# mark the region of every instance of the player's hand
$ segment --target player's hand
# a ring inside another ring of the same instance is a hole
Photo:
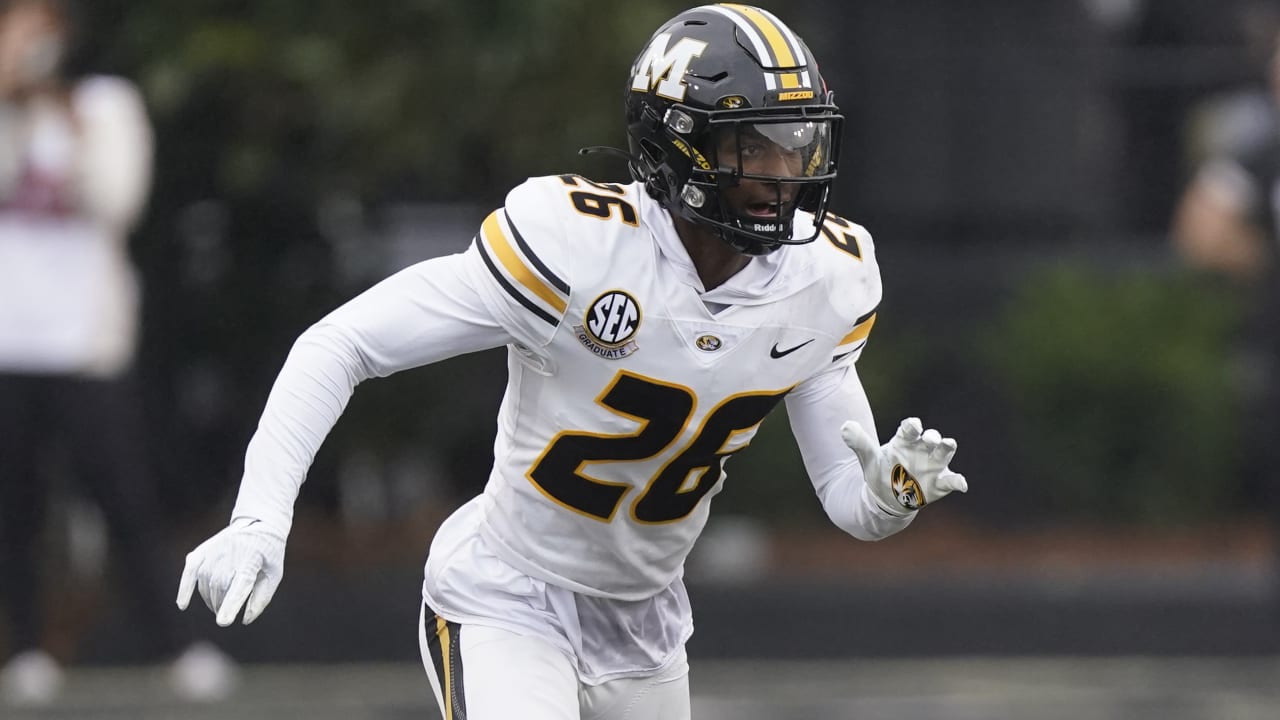
[[[187,608],[194,590],[198,590],[207,607],[216,614],[216,624],[225,627],[233,623],[242,606],[245,606],[244,624],[249,624],[261,614],[272,598],[282,578],[286,539],[284,534],[257,520],[238,517],[228,526],[204,542],[187,555],[177,597],[177,607],[183,611]]]
[[[957,450],[956,440],[942,437],[936,429],[923,430],[919,418],[904,419],[892,439],[882,446],[855,421],[846,422],[841,430],[843,440],[856,454],[863,468],[867,484],[876,500],[885,511],[898,515],[904,515],[939,499],[954,491],[966,492],[968,488],[965,477],[948,469],[948,465]]]

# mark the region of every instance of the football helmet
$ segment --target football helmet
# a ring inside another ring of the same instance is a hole
[[[656,31],[634,63],[627,86],[625,108],[631,174],[668,210],[693,222],[715,227],[721,238],[739,252],[763,256],[783,245],[814,241],[821,227],[836,170],[843,119],[808,47],[770,12],[742,4],[703,5],[680,13]],[[801,238],[792,234],[795,210],[805,210],[815,215],[814,231]]]

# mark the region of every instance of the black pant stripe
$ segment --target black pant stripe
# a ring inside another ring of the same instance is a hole
[[[424,628],[428,643],[428,649],[445,704],[445,720],[466,720],[466,708],[464,688],[463,669],[460,646],[460,624],[446,621],[428,607],[424,617]]]
[[[446,623],[444,631],[450,636],[449,649],[449,661],[451,669],[451,702],[453,706],[453,720],[466,720],[465,687],[460,645],[461,639],[461,626],[456,623]]]

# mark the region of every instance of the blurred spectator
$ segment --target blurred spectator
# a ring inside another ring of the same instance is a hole
[[[1280,2],[1246,2],[1239,18],[1245,45],[1257,59],[1259,68],[1257,83],[1216,95],[1200,105],[1191,115],[1188,158],[1196,169],[1176,208],[1170,233],[1177,252],[1190,266],[1224,277],[1246,302],[1247,321],[1238,352],[1247,435],[1259,441],[1243,441],[1246,485],[1250,504],[1268,509],[1274,528],[1280,535],[1280,446],[1272,440],[1280,430],[1280,242]]]
[[[164,559],[160,516],[148,467],[138,390],[131,372],[138,326],[138,285],[128,256],[127,236],[145,203],[150,184],[153,136],[140,95],[130,83],[118,77],[66,78],[61,67],[72,36],[68,7],[56,0],[0,0],[0,597],[7,611],[10,658],[0,673],[0,691],[7,702],[29,704],[51,701],[62,682],[59,664],[42,645],[44,631],[41,533],[54,492],[51,470],[63,456],[83,489],[103,512],[132,610],[156,642],[156,651],[178,657],[171,667],[175,690],[189,699],[208,699],[227,692],[235,670],[226,657],[208,643],[186,643],[169,603],[170,589],[162,579]]]
[[[1260,71],[1254,83],[1214,95],[1193,110],[1187,141],[1189,162],[1197,169],[1176,210],[1172,230],[1176,249],[1191,265],[1223,274],[1247,286],[1259,282],[1275,271],[1277,217],[1271,190],[1280,176],[1280,51],[1280,2],[1258,2],[1244,5],[1239,15],[1241,34],[1251,55],[1257,59]]]

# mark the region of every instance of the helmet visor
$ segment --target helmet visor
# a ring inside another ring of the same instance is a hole
[[[832,132],[831,123],[825,119],[787,122],[737,122],[720,126],[715,131],[714,138],[717,162],[720,170],[736,177],[776,180],[788,179],[801,181],[825,177],[833,173]]]

